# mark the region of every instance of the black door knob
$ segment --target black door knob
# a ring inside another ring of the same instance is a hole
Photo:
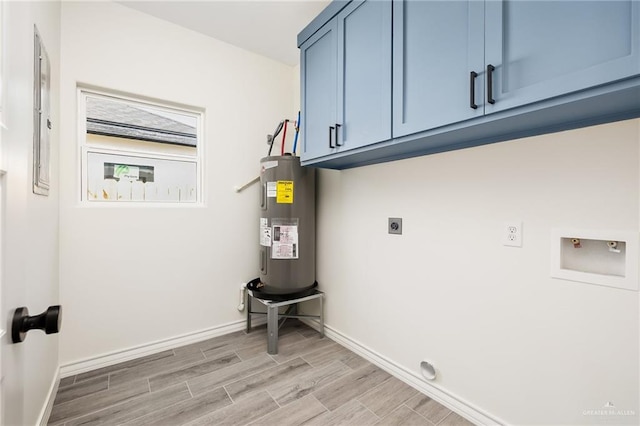
[[[55,306],[51,306],[44,312],[38,315],[30,316],[27,308],[23,307],[17,308],[14,314],[12,322],[12,339],[13,343],[19,343],[25,340],[27,331],[34,329],[44,330],[46,334],[53,334],[59,332],[61,324],[61,305]]]

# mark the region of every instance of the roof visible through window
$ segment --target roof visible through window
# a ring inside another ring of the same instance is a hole
[[[87,113],[86,125],[87,133],[101,135],[194,147],[197,147],[197,117],[146,106],[131,102],[123,102],[101,97],[87,97],[86,101]]]

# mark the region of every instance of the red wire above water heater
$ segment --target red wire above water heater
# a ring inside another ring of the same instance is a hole
[[[287,129],[288,119],[286,119],[284,125],[282,141],[281,146],[281,155],[284,156],[285,150],[286,133]]]

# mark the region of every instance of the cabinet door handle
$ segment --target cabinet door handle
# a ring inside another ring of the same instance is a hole
[[[335,130],[334,126],[329,126],[329,148],[333,149],[333,148],[337,147],[333,144],[332,143],[332,139],[334,131]]]
[[[495,100],[492,95],[493,95],[493,74],[492,74],[495,69],[494,65],[488,64],[486,69],[487,77],[487,102],[491,104],[495,104]]]
[[[478,75],[475,71],[471,71],[470,74],[470,108],[475,109],[479,108],[478,107],[478,106],[475,102],[475,80]]]
[[[337,146],[341,146],[344,144],[339,143],[339,135],[338,133],[341,126],[340,124],[336,123],[335,126],[335,145]]]

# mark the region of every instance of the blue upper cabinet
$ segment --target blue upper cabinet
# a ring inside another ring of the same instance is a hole
[[[526,1],[522,0],[486,1],[440,1],[398,0],[394,2],[393,79],[393,137],[399,137],[451,124],[483,115],[524,105],[631,77],[640,73],[640,37],[638,33],[640,2],[632,0],[622,1]]]
[[[325,25],[301,46],[301,94],[302,128],[301,158],[306,159],[311,159],[332,153],[334,144],[332,141],[335,136],[329,126],[335,126],[336,121],[337,97],[337,22],[333,19]]]
[[[615,1],[537,1],[505,0],[486,2],[486,52],[485,82],[491,82],[491,93],[487,93],[486,114],[515,107],[631,77],[640,73],[640,4],[637,0]]]
[[[301,50],[301,99],[303,139],[301,156],[304,161],[390,139],[391,129],[391,3],[387,1],[352,1],[300,46]]]
[[[386,140],[391,139],[391,60],[392,12],[391,3],[386,0],[352,1],[338,16],[338,98],[338,136],[335,142],[339,150],[351,149]]]
[[[484,63],[484,3],[477,1],[439,1],[408,0],[393,2],[393,136],[398,137],[476,117],[484,113],[483,99],[484,95],[483,77]]]
[[[457,149],[636,117],[640,117],[640,0],[335,0],[297,36],[301,54],[303,164],[339,169]]]

